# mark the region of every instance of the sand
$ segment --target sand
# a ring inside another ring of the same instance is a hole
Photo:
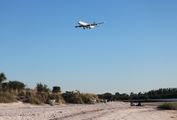
[[[131,107],[129,103],[120,102],[116,102],[100,103],[92,105],[84,105],[72,104],[56,105],[52,106],[48,105],[33,105],[25,103],[19,102],[18,103],[2,104],[1,102],[0,107],[0,120],[177,120],[177,111],[173,110],[160,110],[155,107],[157,106],[132,106]]]

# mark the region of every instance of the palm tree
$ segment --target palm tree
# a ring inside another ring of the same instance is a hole
[[[1,72],[0,75],[0,90],[2,90],[2,82],[6,80],[6,78],[5,74]]]

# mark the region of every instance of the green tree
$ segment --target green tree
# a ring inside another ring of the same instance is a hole
[[[52,92],[53,93],[57,93],[61,92],[60,87],[58,86],[54,86]]]
[[[21,82],[17,81],[9,81],[8,85],[8,89],[11,90],[18,90],[19,91],[25,89],[25,84]]]
[[[113,95],[110,93],[104,93],[103,95],[103,99],[107,99],[107,101],[112,101],[113,99]]]
[[[1,72],[0,75],[0,92],[2,89],[2,82],[6,80],[6,78],[5,74]]]
[[[42,83],[37,83],[37,87],[36,87],[38,92],[49,92],[50,91],[49,87],[48,89],[46,84],[43,85]]]
[[[2,89],[3,91],[7,91],[8,89],[8,84],[9,83],[6,82],[2,83]]]

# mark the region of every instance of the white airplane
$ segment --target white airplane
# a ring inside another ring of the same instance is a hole
[[[86,28],[89,29],[87,28],[91,29],[98,26],[99,24],[103,24],[105,22],[95,23],[95,22],[91,24],[86,23],[82,21],[79,21],[78,24],[80,25],[76,26],[75,27],[75,28],[82,27],[83,27],[84,30]]]

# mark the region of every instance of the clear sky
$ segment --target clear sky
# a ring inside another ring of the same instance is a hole
[[[47,84],[49,88],[56,86],[61,86],[62,92],[79,90],[82,92],[96,93],[96,94],[109,92],[114,94],[116,92],[122,93],[139,92],[146,92],[153,89],[166,88],[177,88],[177,1],[175,0],[115,0],[91,0],[87,1],[79,0],[27,0],[0,0],[0,72],[4,72],[8,80],[17,80],[26,84],[28,88],[35,88],[37,83]],[[97,22],[107,22],[93,29],[82,30],[84,29],[74,27],[79,20],[90,23]]]

